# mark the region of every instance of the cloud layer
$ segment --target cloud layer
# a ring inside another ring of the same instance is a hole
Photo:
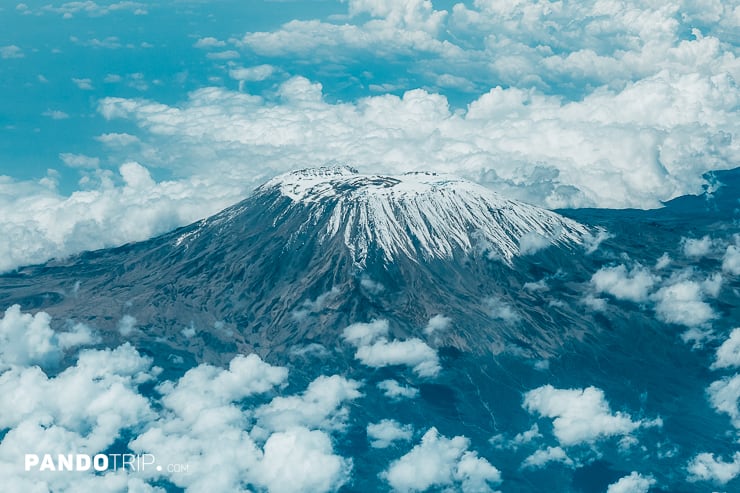
[[[336,375],[316,377],[301,394],[276,396],[288,381],[288,369],[267,364],[254,354],[234,357],[226,369],[204,364],[194,367],[178,379],[159,381],[160,369],[128,343],[113,349],[79,351],[76,363],[53,376],[35,364],[54,352],[72,352],[79,343],[89,342],[89,331],[56,332],[49,327],[51,319],[44,311],[32,316],[10,307],[0,322],[0,332],[8,344],[2,355],[0,382],[0,471],[4,479],[4,492],[38,491],[43,484],[55,491],[162,491],[148,482],[166,480],[190,493],[210,491],[250,491],[256,489],[277,493],[332,492],[349,480],[353,461],[335,453],[332,434],[343,430],[348,411],[343,404],[359,397],[359,383]],[[111,447],[121,440],[133,454],[153,454],[159,464],[188,465],[186,473],[162,468],[133,471],[118,469],[96,475],[89,472],[48,473],[23,470],[23,454],[87,454],[110,453]],[[381,421],[377,436],[382,440],[410,439],[410,431],[401,427],[402,437],[392,436]],[[28,346],[40,341],[41,353],[29,353]]]

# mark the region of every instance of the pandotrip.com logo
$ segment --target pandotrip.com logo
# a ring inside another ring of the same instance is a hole
[[[88,455],[76,453],[78,454],[25,454],[24,463],[24,471],[29,472],[60,472],[64,471],[81,472],[91,471],[102,472],[111,471],[150,472],[189,473],[189,464],[168,464],[164,465],[157,462],[156,457],[152,454],[132,454],[120,453]]]

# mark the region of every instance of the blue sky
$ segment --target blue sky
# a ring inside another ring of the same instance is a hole
[[[702,190],[705,171],[737,167],[738,100],[740,7],[737,1],[599,2],[366,0],[327,1],[95,1],[69,2],[45,0],[0,6],[0,91],[0,208],[0,230],[36,252],[29,254],[7,245],[7,267],[60,254],[142,239],[203,217],[243,198],[256,186],[278,173],[334,161],[351,164],[366,172],[392,173],[424,169],[457,174],[514,197],[548,207],[660,207],[661,201]]]

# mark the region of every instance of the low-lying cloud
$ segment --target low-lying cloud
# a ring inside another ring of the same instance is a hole
[[[413,338],[405,340],[389,340],[387,336],[389,329],[387,320],[379,320],[369,323],[358,323],[351,325],[344,329],[343,334],[345,341],[356,347],[355,358],[365,365],[376,368],[401,365],[410,367],[418,375],[422,377],[435,377],[441,370],[438,356],[436,351],[419,338]]]
[[[558,389],[550,385],[546,385],[527,392],[524,396],[523,406],[528,412],[552,419],[553,433],[562,446],[570,446],[582,443],[591,443],[603,438],[628,435],[642,427],[661,425],[660,421],[633,420],[631,416],[620,411],[612,412],[602,390],[595,387],[589,387],[582,389]]]

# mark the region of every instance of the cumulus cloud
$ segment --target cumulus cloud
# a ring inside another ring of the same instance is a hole
[[[335,491],[347,481],[352,467],[352,461],[334,454],[333,447],[330,439],[324,432],[302,428],[293,428],[286,431],[272,434],[264,446],[264,455],[255,475],[255,482],[264,486],[272,493],[297,493],[309,491],[324,492]]]
[[[684,254],[689,257],[703,257],[711,253],[715,242],[707,235],[700,238],[682,238],[681,243]]]
[[[92,80],[88,78],[72,78],[73,83],[80,89],[83,90],[93,90]]]
[[[664,322],[678,324],[690,327],[702,326],[716,318],[716,314],[710,305],[703,300],[705,291],[701,283],[692,280],[684,279],[669,284],[660,288],[652,297],[656,301],[655,310],[658,318]]]
[[[129,118],[158,140],[164,139],[173,144],[166,150],[188,162],[185,150],[195,156],[202,154],[206,145],[224,150],[224,158],[238,149],[241,162],[269,153],[274,171],[291,169],[295,162],[316,166],[335,158],[361,164],[366,171],[427,170],[458,173],[527,200],[553,207],[596,205],[608,207],[658,207],[661,200],[700,190],[703,170],[730,165],[733,142],[716,144],[720,127],[731,133],[732,120],[720,95],[733,92],[728,79],[679,76],[665,72],[615,93],[605,91],[571,103],[530,90],[495,88],[471,103],[465,113],[452,111],[445,96],[420,89],[409,90],[401,96],[383,95],[363,98],[353,102],[324,102],[322,87],[297,76],[287,81],[276,91],[280,99],[266,102],[262,97],[209,87],[191,93],[188,100],[174,107],[146,100],[104,98],[99,109],[106,118]],[[710,127],[681,98],[689,91],[702,106],[713,105]],[[648,101],[659,104],[652,94],[667,94],[669,101],[647,111],[627,110],[629,101]],[[691,161],[687,155],[714,144],[719,155]],[[235,160],[230,163],[247,179],[250,172]],[[310,89],[310,99],[293,97]],[[681,140],[678,134],[685,131],[693,138]],[[674,105],[687,111],[672,114]],[[492,135],[492,139],[480,140],[476,135]],[[538,146],[531,143],[532,136],[538,136]]]
[[[222,47],[226,45],[225,42],[214,37],[205,37],[197,40],[193,47],[200,48],[207,48]]]
[[[722,270],[736,276],[740,275],[740,246],[736,245],[729,245],[727,248],[723,257]]]
[[[618,299],[639,302],[647,301],[649,292],[658,279],[646,269],[640,266],[636,266],[628,271],[626,265],[619,265],[612,267],[604,267],[598,270],[591,278],[591,283],[598,293],[607,292]]]
[[[711,366],[712,369],[717,369],[740,366],[740,328],[735,328],[730,334],[727,340],[725,340],[717,350],[715,362]]]
[[[16,304],[8,308],[0,322],[0,363],[15,365],[40,365],[44,366],[56,363],[65,351],[71,348],[92,344],[97,340],[89,328],[83,324],[74,324],[68,331],[58,332],[52,329],[50,325],[52,318],[45,312],[39,312],[34,315],[27,313],[22,313],[20,306]]]
[[[331,377],[321,377],[310,384],[302,396],[278,396],[252,411],[243,409],[240,403],[275,390],[285,383],[288,369],[267,364],[255,355],[234,357],[226,370],[209,365],[201,365],[190,370],[180,380],[164,382],[158,386],[163,410],[156,421],[130,443],[131,448],[140,453],[151,453],[168,461],[192,466],[198,474],[167,474],[169,480],[189,493],[204,491],[241,491],[248,485],[256,485],[270,491],[289,493],[308,490],[326,492],[335,490],[348,479],[352,465],[350,461],[334,453],[330,436],[324,431],[313,429],[313,425],[323,426],[328,414],[337,413],[338,400],[344,399],[342,385],[350,383]],[[165,473],[151,471],[151,478],[156,479]],[[258,426],[249,426],[255,419]]]
[[[534,282],[528,282],[523,285],[523,289],[533,292],[543,291],[547,291],[549,288],[545,279],[541,279],[540,281]]]
[[[437,352],[420,339],[414,338],[403,340],[390,340],[386,337],[389,328],[387,320],[381,320],[368,323],[358,323],[351,325],[344,329],[343,334],[344,340],[356,347],[355,357],[365,365],[376,368],[399,365],[408,366],[412,368],[414,372],[423,377],[432,377],[437,375],[441,369]]]
[[[0,473],[3,477],[4,489],[8,491],[34,491],[41,484],[54,491],[74,491],[76,487],[101,491],[122,491],[129,487],[143,492],[156,491],[141,480],[110,472],[100,476],[84,473],[48,475],[37,471],[26,472],[19,465],[19,459],[24,453],[51,454],[87,453],[91,455],[105,451],[126,431],[132,432],[155,417],[149,401],[139,393],[137,386],[153,379],[158,370],[151,368],[151,360],[142,356],[131,346],[125,345],[114,349],[81,351],[76,364],[51,377],[37,366],[16,365],[0,374],[0,429],[5,431],[0,447]]]
[[[538,425],[535,424],[528,430],[517,434],[512,438],[508,440],[504,434],[499,434],[495,435],[489,439],[489,443],[490,443],[497,448],[502,449],[507,448],[516,450],[521,446],[530,443],[543,436],[540,432]]]
[[[405,492],[425,491],[433,487],[455,486],[466,493],[493,491],[491,485],[498,485],[501,481],[500,472],[485,459],[478,456],[476,452],[468,450],[471,442],[466,437],[457,436],[450,439],[440,435],[435,428],[430,428],[422,437],[421,442],[405,455],[393,462],[381,476],[387,481],[394,491]]]
[[[377,320],[369,323],[356,323],[346,327],[343,331],[343,337],[345,341],[355,346],[361,346],[370,344],[374,340],[380,337],[388,334],[389,328],[389,324],[387,320]]]
[[[606,493],[647,493],[652,486],[656,484],[655,479],[649,476],[646,477],[635,471],[633,471],[630,475],[622,477],[616,482],[608,486]]]
[[[593,294],[588,294],[583,297],[582,301],[584,305],[595,311],[605,311],[608,305],[606,299],[594,296]]]
[[[59,156],[62,161],[67,166],[74,168],[87,168],[94,169],[98,168],[100,163],[100,159],[96,157],[92,157],[84,155],[79,154],[67,153],[61,153]]]
[[[135,136],[130,134],[124,133],[117,133],[114,132],[110,133],[105,133],[95,137],[96,140],[110,147],[121,147],[138,143],[139,139]]]
[[[1,358],[6,368],[0,368],[0,470],[7,492],[33,491],[40,483],[55,491],[91,490],[108,492],[133,491],[162,493],[148,482],[166,480],[189,493],[208,491],[246,491],[254,488],[279,493],[335,491],[349,480],[353,462],[335,453],[330,432],[342,430],[349,411],[343,404],[359,397],[359,383],[336,376],[318,376],[301,394],[275,397],[260,406],[260,396],[270,395],[285,387],[288,369],[267,364],[254,354],[236,356],[225,369],[202,363],[177,379],[155,384],[161,370],[128,343],[113,349],[80,351],[75,364],[50,377],[37,363],[51,354],[90,342],[90,333],[80,324],[65,332],[55,332],[49,328],[50,317],[43,312],[33,315],[21,313],[17,305],[8,309],[0,322]],[[159,463],[188,465],[188,473],[178,473],[167,470],[111,471],[102,474],[80,473],[45,475],[39,471],[26,472],[17,462],[24,454],[110,453],[110,447],[122,439],[129,440],[127,449],[138,454],[153,454]],[[377,439],[400,440],[408,428],[400,426],[401,436],[393,437],[378,427]],[[123,318],[123,325],[135,324],[134,318]],[[139,388],[144,384],[156,393]]]
[[[543,417],[552,418],[553,432],[561,445],[570,446],[586,442],[590,443],[606,437],[628,435],[639,428],[645,426],[660,425],[659,421],[632,420],[631,416],[622,412],[612,412],[602,390],[595,387],[588,387],[584,389],[557,389],[550,385],[546,385],[527,392],[524,396],[524,401],[523,405],[528,412],[538,414]]]
[[[446,330],[450,326],[451,322],[450,318],[440,314],[438,314],[429,319],[427,324],[423,331],[427,335],[431,335],[438,332]]]
[[[166,382],[157,387],[162,394],[161,402],[167,411],[130,445],[139,452],[146,452],[197,468],[197,474],[171,474],[169,480],[189,492],[210,491],[240,491],[248,485],[254,485],[272,492],[290,493],[302,491],[330,492],[337,489],[348,480],[353,462],[334,453],[331,437],[320,428],[336,430],[341,427],[348,411],[341,404],[359,396],[357,383],[337,376],[316,378],[301,395],[279,396],[251,411],[242,409],[239,404],[246,398],[264,394],[282,386],[287,379],[287,369],[267,364],[255,355],[234,357],[226,370],[207,365],[201,365],[189,371],[176,382]],[[257,424],[249,429],[252,419]]]
[[[0,219],[0,229],[7,241],[0,243],[0,271],[5,271],[24,265],[41,262],[55,256],[62,257],[82,251],[119,245],[127,242],[143,240],[216,212],[242,198],[246,192],[239,183],[224,184],[205,178],[155,182],[145,167],[137,163],[129,162],[119,167],[118,175],[104,170],[94,176],[99,186],[65,196],[41,184],[0,179],[0,207],[5,212]]]
[[[394,2],[378,1],[352,0],[348,3],[350,16],[369,14],[372,19],[360,25],[350,23],[336,24],[313,20],[306,21],[292,20],[276,31],[247,33],[241,40],[242,46],[262,56],[280,57],[300,55],[314,61],[324,60],[339,61],[375,48],[380,56],[391,56],[398,52],[409,54],[417,51],[449,55],[461,52],[456,46],[446,41],[439,40],[436,36],[446,15],[446,11],[435,11],[429,1],[408,0]],[[344,55],[337,52],[339,45],[346,51]]]
[[[270,77],[275,72],[275,67],[265,64],[251,67],[237,67],[229,70],[229,76],[234,79],[240,81],[261,81]]]
[[[386,366],[401,365],[412,367],[414,372],[423,377],[432,377],[437,375],[441,369],[436,351],[418,338],[413,338],[406,340],[397,340],[389,341],[381,338],[369,345],[358,347],[355,357],[365,365],[377,368]]]
[[[721,458],[715,458],[714,454],[710,453],[701,453],[692,458],[687,467],[689,475],[688,480],[693,482],[700,481],[710,481],[722,485],[726,484],[740,475],[740,452],[736,452],[733,456],[731,462],[726,462]]]
[[[260,407],[254,412],[259,426],[265,429],[278,431],[285,430],[298,426],[331,430],[336,429],[343,429],[349,412],[344,403],[356,399],[362,395],[359,391],[361,383],[336,375],[331,376],[321,376],[311,382],[303,394],[285,397],[281,396],[275,397],[271,402]]]
[[[405,386],[394,380],[384,380],[377,384],[378,388],[383,391],[385,396],[391,399],[396,400],[404,398],[416,398],[419,394],[419,390],[413,387]]]
[[[373,448],[387,448],[397,441],[407,441],[411,440],[413,433],[413,427],[410,425],[402,425],[395,420],[389,419],[384,419],[377,423],[372,423],[368,424],[366,430],[370,443]]]
[[[136,329],[136,318],[130,315],[125,315],[118,321],[118,330],[122,337],[126,337],[130,336]]]
[[[522,464],[522,468],[540,469],[553,462],[559,462],[569,466],[573,466],[573,461],[569,458],[564,450],[560,447],[548,447],[544,449],[537,450],[525,459]]]
[[[707,391],[709,398],[711,404],[717,412],[725,413],[730,417],[734,427],[740,429],[740,410],[738,407],[738,400],[740,400],[740,373],[730,377],[726,377],[720,380],[714,382],[708,387]]]
[[[175,383],[166,381],[157,388],[163,396],[161,401],[185,420],[196,420],[199,414],[205,410],[243,399],[251,395],[264,393],[285,381],[288,373],[287,369],[270,365],[264,362],[255,353],[245,357],[240,355],[231,360],[228,369],[224,370],[213,366],[204,364],[190,370]]]
[[[538,438],[542,437],[537,424],[534,424],[529,430],[519,433],[512,438],[512,446],[517,447],[523,444],[529,443]]]

